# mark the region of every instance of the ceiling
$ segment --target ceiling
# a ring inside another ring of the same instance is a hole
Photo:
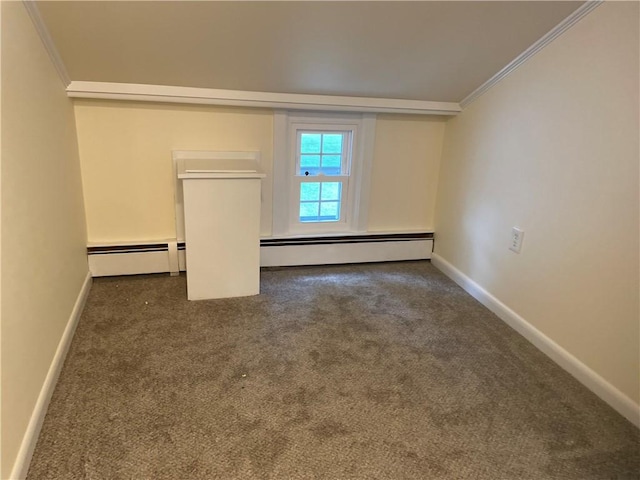
[[[578,8],[584,2],[550,1],[444,1],[268,2],[192,1],[38,1],[37,5],[71,80],[194,87],[265,92],[405,99],[458,103]]]

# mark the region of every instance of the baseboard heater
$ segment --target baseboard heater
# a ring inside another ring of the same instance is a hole
[[[312,265],[378,262],[430,259],[433,248],[433,232],[406,233],[366,234],[334,236],[265,238],[260,241],[261,267]],[[94,277],[169,272],[175,274],[186,269],[185,242],[170,241],[137,243],[114,245],[91,245],[87,248],[90,271]]]

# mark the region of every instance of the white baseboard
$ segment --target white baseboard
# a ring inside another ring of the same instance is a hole
[[[47,410],[50,401],[77,325],[81,315],[89,293],[92,281],[91,273],[88,272],[79,293],[49,368],[26,430],[11,473],[10,480],[24,479],[27,474],[31,460]]]
[[[490,293],[438,254],[433,253],[431,260],[432,264],[459,285],[466,291],[555,362],[636,426],[640,427],[640,406],[569,352],[545,335]]]

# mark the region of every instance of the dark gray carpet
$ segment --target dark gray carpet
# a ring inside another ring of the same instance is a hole
[[[639,431],[425,261],[366,265],[278,269],[262,271],[262,295],[248,298],[187,302],[185,277],[147,276],[96,279],[45,420],[28,479],[481,479],[631,479],[640,477]]]

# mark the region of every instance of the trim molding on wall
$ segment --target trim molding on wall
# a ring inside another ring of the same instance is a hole
[[[384,233],[348,235],[263,238],[260,243],[261,266],[325,265],[330,264],[394,261],[430,259],[433,245],[433,232],[411,233]],[[176,275],[175,266],[181,271],[186,271],[185,252],[185,243],[172,240],[167,242],[149,242],[136,244],[102,245],[91,245],[87,248],[90,271],[93,277],[171,272]]]
[[[272,234],[277,235],[285,234],[288,231],[290,222],[289,213],[290,208],[288,203],[289,195],[289,185],[288,181],[289,169],[289,145],[288,136],[289,112],[282,110],[275,110],[273,114],[273,164],[272,175],[273,183],[272,210],[279,213],[272,216]]]
[[[351,226],[357,231],[362,232],[366,232],[369,221],[369,210],[371,195],[371,183],[375,145],[377,118],[376,114],[363,114],[362,123],[362,140],[358,149],[358,155],[361,157],[360,162],[361,173],[357,177],[355,188],[356,198],[356,206],[355,211],[358,212],[356,222]]]
[[[484,83],[468,95],[460,102],[460,106],[464,109],[475,100],[500,81],[511,73],[545,47],[589,13],[601,4],[605,0],[588,0],[571,14],[528,48],[522,53]]]
[[[92,282],[91,272],[87,272],[66,326],[58,345],[34,408],[11,473],[10,479],[22,479],[26,477],[32,457],[47,410],[52,395],[62,368],[77,325],[80,318],[89,293]]]
[[[461,111],[460,104],[451,102],[438,102],[398,99],[299,94],[260,92],[154,85],[99,82],[72,81],[67,88],[68,97],[82,98],[196,104],[300,110],[358,112],[418,114],[431,115],[455,115]]]
[[[438,254],[433,253],[431,261],[433,265],[454,281],[507,324],[519,333],[550,358],[636,426],[640,427],[640,406],[578,359],[528,322],[490,293]]]
[[[356,131],[353,141],[353,149],[349,199],[346,207],[348,223],[351,230],[363,233],[367,231],[371,186],[371,175],[374,153],[376,129],[376,114],[368,113],[360,114],[300,113],[276,110],[273,115],[273,203],[272,236],[282,236],[306,233],[313,234],[315,226],[307,228],[301,225],[294,225],[291,218],[292,210],[292,178],[294,156],[291,150],[295,150],[295,127],[309,123],[314,129],[317,124],[340,125],[339,129],[350,127]],[[324,230],[328,232],[331,226],[326,225]],[[345,228],[335,225],[336,228]]]
[[[42,18],[34,0],[23,0],[23,3],[32,21],[34,26],[42,41],[44,46],[47,51],[54,66],[65,88],[68,87],[71,82],[68,72],[50,35],[49,31]]]

